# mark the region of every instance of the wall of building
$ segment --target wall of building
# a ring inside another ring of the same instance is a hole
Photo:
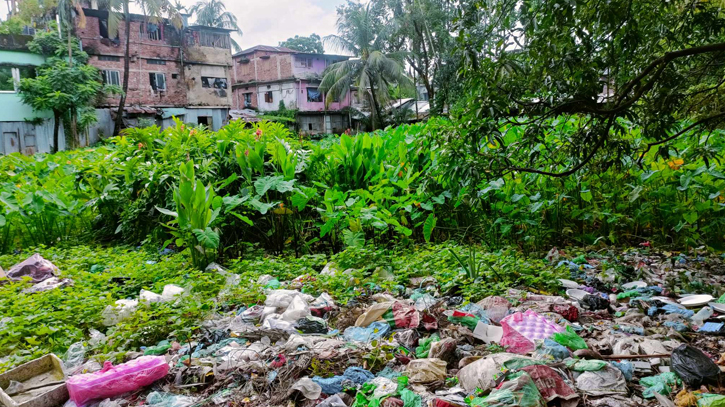
[[[279,110],[280,101],[284,101],[286,109],[296,109],[298,100],[298,84],[292,80],[287,82],[273,83],[264,85],[264,84],[256,86],[257,98],[257,108],[261,111],[274,111]],[[272,102],[266,102],[266,96],[267,92],[272,92]]]
[[[322,98],[322,102],[312,102],[308,101],[307,88],[315,88],[319,89],[319,82],[313,82],[302,81],[298,94],[298,106],[300,111],[316,112],[331,111],[338,111],[346,107],[350,106],[350,91],[342,97],[339,102],[331,102],[327,108],[325,105],[326,96],[323,92]]]
[[[294,55],[293,58],[294,61],[293,66],[293,73],[296,78],[307,79],[321,78],[324,71],[327,67],[328,63],[327,61],[331,61],[330,59],[323,56],[314,56],[306,54],[304,55]],[[312,66],[308,66],[304,61],[309,59],[312,63]]]
[[[236,74],[235,79],[237,83],[262,82],[293,78],[292,55],[282,53],[267,51],[255,51],[241,56],[234,57],[234,67]]]
[[[35,118],[49,118],[53,117],[52,112],[48,111],[35,112],[29,105],[23,104],[18,93],[11,91],[0,91],[0,106],[3,106],[0,110],[0,122],[13,121],[23,121]],[[28,52],[10,51],[0,50],[0,65],[16,67],[23,66],[39,66],[45,62],[44,57]]]
[[[188,106],[232,106],[232,83],[229,77],[229,69],[225,66],[203,65],[187,65],[185,68],[185,74],[188,91]],[[226,78],[227,88],[223,89],[211,87],[205,88],[202,82],[202,77],[219,78]]]

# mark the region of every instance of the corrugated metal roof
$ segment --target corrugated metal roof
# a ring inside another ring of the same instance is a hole
[[[273,46],[263,45],[258,45],[244,50],[234,55],[242,55],[250,53],[257,51],[275,52],[284,53],[296,53],[297,51],[284,47]]]

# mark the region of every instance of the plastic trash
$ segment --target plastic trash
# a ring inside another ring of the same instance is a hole
[[[507,347],[508,352],[520,354],[527,354],[535,349],[534,341],[547,339],[554,333],[562,332],[563,328],[549,321],[539,314],[528,309],[525,313],[518,312],[501,319],[501,325],[503,329],[503,336],[500,342],[502,346]]]
[[[497,353],[483,358],[471,363],[460,369],[457,375],[461,387],[468,392],[473,392],[478,387],[484,392],[488,391],[496,386],[498,375],[502,370],[505,362],[514,359],[530,359],[516,354],[506,353]]]
[[[716,383],[720,372],[719,367],[706,355],[698,349],[687,345],[681,345],[672,352],[671,359],[671,368],[687,385],[694,388],[698,388],[703,384],[712,383]]]
[[[255,305],[243,311],[239,316],[241,320],[246,323],[256,324],[260,321],[265,307],[261,305]]]
[[[588,347],[585,341],[580,337],[576,333],[571,326],[568,326],[565,331],[553,334],[551,338],[554,341],[572,350],[588,349]]]
[[[103,343],[105,343],[107,339],[105,335],[99,331],[94,329],[90,329],[89,332],[90,340],[89,338],[88,344],[92,347],[96,347]]]
[[[628,391],[625,378],[620,370],[608,364],[604,368],[598,371],[591,371],[585,372],[578,376],[575,384],[578,390],[588,395],[595,396],[603,396],[621,394],[626,395]]]
[[[694,315],[691,319],[694,325],[698,327],[704,325],[705,321],[712,317],[714,310],[710,307],[704,307]]]
[[[337,395],[334,395],[326,399],[317,405],[317,407],[348,407],[342,399]]]
[[[294,296],[288,307],[282,315],[281,319],[290,322],[294,322],[306,317],[310,314],[310,309],[306,301],[300,296]]]
[[[279,330],[292,333],[296,333],[297,331],[295,328],[294,323],[280,319],[274,318],[266,318],[261,326],[266,329]]]
[[[529,375],[537,387],[543,399],[549,404],[556,399],[567,400],[573,400],[580,397],[573,388],[562,379],[561,375],[551,368],[547,366],[539,365],[531,365],[521,369]]]
[[[456,355],[457,343],[456,339],[450,338],[446,338],[442,340],[437,342],[432,342],[428,357],[443,360],[448,363],[452,363]]]
[[[666,304],[661,307],[650,307],[648,310],[648,316],[652,316],[656,315],[660,311],[664,312],[667,314],[678,314],[683,316],[686,318],[690,318],[694,316],[694,311],[684,308],[676,304]]]
[[[348,367],[342,376],[334,376],[330,378],[322,378],[318,376],[313,377],[311,380],[321,386],[321,391],[326,394],[331,395],[339,393],[343,391],[343,381],[350,381],[355,384],[364,384],[374,379],[375,377],[371,372],[359,367]]]
[[[586,295],[582,301],[582,304],[591,310],[605,310],[609,308],[610,302],[602,297],[598,295]]]
[[[300,293],[299,291],[291,290],[273,290],[267,294],[267,297],[264,304],[268,307],[273,307],[278,308],[287,309],[296,297],[299,297],[306,303],[310,302],[314,300],[314,298],[306,294]]]
[[[415,349],[416,357],[421,359],[423,358],[427,358],[429,354],[432,343],[440,341],[438,334],[434,334],[427,338],[420,339],[418,347]]]
[[[326,320],[312,316],[308,316],[300,319],[295,323],[295,327],[300,333],[307,334],[326,334],[328,331]]]
[[[477,325],[473,331],[473,336],[478,339],[486,343],[499,343],[503,336],[504,331],[502,327],[487,324],[482,321],[478,321]]]
[[[545,407],[547,403],[542,396],[531,377],[526,372],[521,372],[509,376],[510,380],[506,381],[484,398],[474,398],[469,405],[472,407],[500,407],[504,406],[521,407]]]
[[[682,384],[682,382],[675,372],[667,372],[654,376],[644,377],[640,379],[640,383],[645,389],[642,394],[646,398],[654,398],[654,391],[662,395],[668,395],[678,389]]]
[[[197,398],[181,395],[154,391],[148,394],[146,398],[146,405],[150,407],[187,407],[195,404],[198,400]]]
[[[607,366],[607,362],[600,360],[570,360],[574,363],[567,363],[568,367],[572,370],[578,372],[594,371],[598,371],[602,369]]]
[[[60,279],[57,277],[51,277],[24,290],[21,292],[28,294],[49,291],[54,289],[73,285],[73,281],[70,279]]]
[[[156,346],[146,348],[144,352],[144,356],[153,355],[157,356],[164,355],[171,347],[171,343],[167,340],[159,342]]]
[[[453,314],[448,317],[448,322],[459,324],[465,326],[472,331],[475,330],[479,322],[481,322],[479,318],[472,314],[460,311],[454,311]]]
[[[399,344],[403,346],[409,350],[414,350],[418,346],[419,342],[420,336],[417,330],[412,329],[394,333],[394,338]]]
[[[376,386],[372,396],[377,399],[381,399],[385,397],[393,395],[397,390],[398,386],[397,382],[385,377],[381,377],[379,376],[372,380],[370,383]]]
[[[313,315],[317,317],[322,317],[329,312],[335,309],[336,307],[335,303],[330,295],[326,293],[322,293],[321,295],[310,304],[310,310]]]
[[[611,362],[611,365],[617,368],[622,372],[624,376],[626,381],[631,381],[633,377],[634,373],[634,365],[630,362],[625,361],[621,362]]]
[[[345,340],[367,343],[379,339],[386,337],[390,333],[391,329],[389,325],[385,322],[375,322],[366,327],[349,327],[344,331],[343,336]]]
[[[538,346],[536,351],[534,357],[538,359],[555,361],[559,362],[571,356],[570,352],[565,346],[561,345],[550,339],[546,339],[543,343]]]
[[[509,301],[502,297],[497,296],[487,297],[476,304],[485,310],[488,317],[492,322],[499,323],[507,315],[511,305]]]
[[[725,335],[725,323],[706,322],[698,329],[698,333],[716,335]]]
[[[697,407],[725,407],[725,395],[721,395],[709,393],[701,394],[700,393],[700,397],[697,402]]]
[[[114,306],[108,305],[102,313],[103,321],[104,326],[111,326],[115,325],[131,316],[135,312],[138,307],[138,300],[132,300],[122,299],[116,301]]]
[[[411,300],[415,301],[415,309],[420,312],[425,311],[435,305],[437,301],[434,297],[427,293],[417,296],[411,296]]]
[[[171,302],[179,297],[184,294],[185,290],[181,287],[173,284],[169,284],[164,286],[161,296],[161,302]]]
[[[64,363],[64,367],[67,373],[71,374],[75,373],[78,368],[82,366],[85,360],[86,348],[82,342],[76,342],[70,346],[66,352]]]
[[[169,366],[163,357],[155,356],[144,356],[137,359],[114,367],[109,361],[104,363],[104,368],[99,372],[74,376],[69,378],[66,383],[71,398],[79,407],[83,407],[91,400],[110,398],[145,387],[166,376],[169,370]]]
[[[446,369],[447,363],[441,359],[431,358],[427,358],[425,359],[417,359],[410,361],[406,368],[406,372],[411,383],[428,383],[445,380],[446,376]]]
[[[309,377],[305,377],[298,380],[291,388],[292,390],[296,390],[300,392],[303,396],[309,400],[316,400],[321,397],[322,389],[319,384],[313,382]]]
[[[36,253],[22,262],[11,267],[5,274],[8,279],[18,281],[28,277],[34,285],[55,276],[55,274],[59,270],[53,263],[43,258],[40,254]]]
[[[153,303],[157,303],[162,301],[162,296],[160,295],[147,290],[145,290],[141,289],[139,296],[139,302],[148,304]]]

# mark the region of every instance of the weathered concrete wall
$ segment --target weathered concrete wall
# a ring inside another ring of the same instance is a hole
[[[235,57],[234,68],[236,72],[236,83],[263,82],[293,78],[292,58],[291,54],[266,51],[256,51],[242,56]]]
[[[307,87],[319,89],[319,82],[311,83],[306,81],[302,81],[299,91],[298,106],[300,111],[310,111],[314,112],[333,111],[338,111],[346,107],[350,106],[351,97],[349,92],[342,97],[339,102],[331,102],[328,108],[325,105],[326,95],[323,93],[321,102],[312,102],[308,101]]]
[[[287,82],[273,83],[266,85],[260,85],[256,86],[257,98],[257,108],[261,111],[275,111],[279,109],[280,101],[284,101],[286,109],[296,109],[298,100],[298,83],[291,81]],[[267,103],[267,92],[272,92],[272,101]]]
[[[225,66],[201,65],[187,65],[185,71],[186,81],[188,92],[188,106],[219,106],[230,107],[232,104],[232,83],[229,74],[229,68]],[[202,77],[215,78],[222,78],[226,79],[226,89],[210,87],[204,87]]]

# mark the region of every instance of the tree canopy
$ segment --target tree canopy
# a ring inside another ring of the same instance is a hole
[[[289,38],[285,41],[279,43],[279,45],[285,47],[302,52],[309,53],[323,54],[325,52],[321,37],[314,33],[307,37],[296,35],[293,37]]]

